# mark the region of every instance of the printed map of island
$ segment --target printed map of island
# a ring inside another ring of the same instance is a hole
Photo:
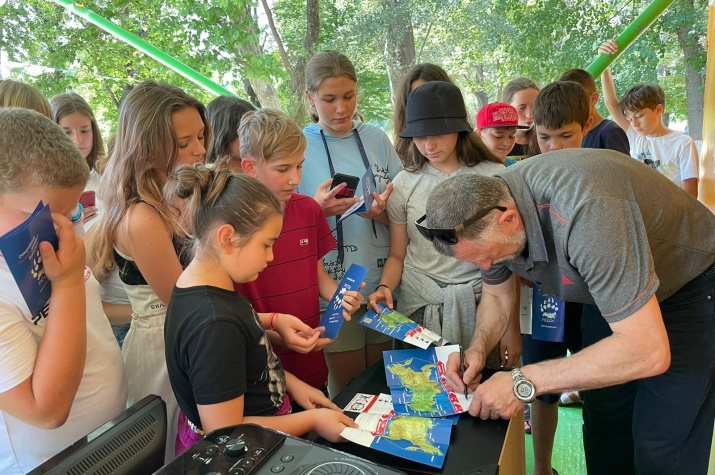
[[[441,337],[437,334],[432,332],[400,313],[392,309],[381,303],[378,303],[380,314],[371,308],[359,321],[360,324],[396,339],[408,342],[412,345],[422,348],[426,348],[432,344],[437,344],[442,341]]]
[[[346,427],[340,434],[346,439],[367,447],[434,467],[441,468],[444,463],[451,436],[452,421],[443,419],[434,419],[405,416],[371,414],[363,413],[355,418],[358,428]]]
[[[467,401],[453,392],[447,390],[444,383],[445,365],[447,357],[450,351],[448,347],[440,347],[440,352],[444,360],[440,361],[435,348],[408,350],[388,351],[384,353],[385,368],[387,382],[392,394],[393,406],[396,414],[423,417],[437,417],[448,416],[465,412],[468,407]]]
[[[434,419],[403,416],[392,416],[388,421],[383,434],[372,444],[373,448],[432,466],[441,467],[444,461],[449,445],[452,423],[441,419]]]

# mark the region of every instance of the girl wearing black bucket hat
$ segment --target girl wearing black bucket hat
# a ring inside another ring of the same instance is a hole
[[[393,192],[387,204],[391,240],[390,255],[385,265],[379,287],[368,298],[369,305],[377,311],[377,301],[393,306],[392,292],[400,285],[400,295],[397,310],[451,342],[468,348],[473,335],[476,311],[481,295],[481,277],[479,268],[475,265],[440,254],[423,234],[430,236],[429,223],[424,222],[427,198],[434,187],[451,177],[461,174],[492,175],[504,169],[503,164],[483,143],[468,122],[466,108],[459,87],[442,81],[434,81],[421,85],[408,96],[406,115],[407,124],[400,136],[413,139],[403,170],[393,182]],[[518,361],[517,349],[520,334],[516,330],[515,335],[507,334],[515,344],[503,349],[512,348],[509,361]],[[501,360],[495,351],[487,361],[487,366],[499,368]]]
[[[410,138],[403,138],[399,136],[406,126],[406,105],[409,94],[418,87],[430,81],[441,81],[452,82],[445,70],[437,65],[429,63],[421,63],[414,66],[404,73],[399,82],[395,92],[393,119],[394,142],[396,151],[400,158],[404,160],[408,153],[411,143]]]

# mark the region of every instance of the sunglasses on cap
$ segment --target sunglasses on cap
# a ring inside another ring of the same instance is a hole
[[[426,214],[414,222],[418,230],[423,237],[431,241],[438,240],[448,245],[454,245],[458,243],[457,233],[486,216],[490,212],[495,209],[503,212],[507,210],[507,208],[502,206],[493,206],[480,212],[453,228],[445,229],[436,228],[436,229],[429,228],[421,224],[425,221],[427,217]]]

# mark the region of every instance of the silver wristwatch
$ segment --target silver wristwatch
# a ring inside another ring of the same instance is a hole
[[[514,368],[511,372],[513,380],[513,393],[521,402],[530,403],[535,399],[535,389],[534,384],[523,375],[519,368]]]

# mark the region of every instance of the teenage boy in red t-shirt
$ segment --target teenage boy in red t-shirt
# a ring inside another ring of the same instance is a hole
[[[321,207],[311,197],[294,192],[300,182],[307,142],[300,128],[289,117],[278,111],[269,109],[252,112],[243,117],[239,130],[239,138],[243,171],[259,180],[271,189],[284,207],[284,221],[280,236],[273,246],[274,259],[253,283],[235,284],[236,290],[251,302],[257,312],[270,313],[269,325],[272,329],[280,315],[273,312],[283,311],[292,314],[317,331],[321,316],[319,297],[330,301],[338,285],[324,270],[323,258],[336,244]],[[280,347],[278,340],[274,348],[285,369],[303,381],[327,393],[328,370],[322,348],[333,341],[327,338],[313,339],[315,335],[305,335],[315,342],[311,352],[303,354]],[[349,321],[351,315],[363,302],[363,296],[358,291],[349,291],[343,297],[344,315]]]

